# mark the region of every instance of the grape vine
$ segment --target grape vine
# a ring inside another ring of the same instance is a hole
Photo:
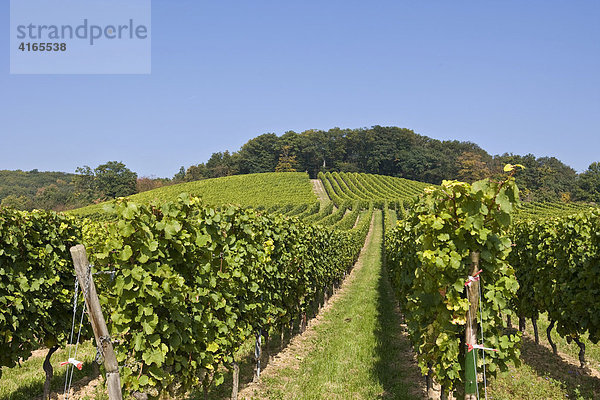
[[[471,184],[454,181],[444,181],[441,187],[432,187],[425,190],[425,194],[407,211],[404,219],[386,235],[385,252],[390,278],[400,300],[402,311],[406,318],[409,333],[423,374],[429,374],[448,391],[455,389],[464,379],[464,362],[466,349],[464,335],[469,301],[466,297],[465,282],[469,272],[471,252],[480,252],[481,283],[483,290],[483,324],[487,346],[501,350],[485,356],[486,368],[493,375],[499,370],[507,370],[509,361],[518,361],[520,336],[518,332],[513,333],[506,331],[502,316],[513,313],[507,304],[519,288],[514,272],[506,260],[512,246],[507,231],[511,222],[511,212],[518,203],[518,192],[513,175],[515,166],[507,166],[511,174],[503,181],[482,180]]]

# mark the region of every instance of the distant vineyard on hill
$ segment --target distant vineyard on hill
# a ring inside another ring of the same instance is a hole
[[[598,208],[584,203],[575,203],[553,202],[523,202],[517,209],[515,216],[516,220],[531,219],[544,219],[554,217],[562,217],[588,210],[592,208]]]
[[[137,203],[147,203],[154,201],[161,203],[175,200],[181,193],[185,193],[202,198],[204,203],[211,205],[233,204],[242,206],[259,207],[267,208],[284,204],[292,204],[297,205],[317,202],[317,198],[313,191],[307,174],[298,172],[288,172],[284,173],[269,173],[238,175],[198,181],[163,187],[127,197]],[[87,216],[102,213],[103,204],[97,204],[68,212],[76,216]]]
[[[322,182],[329,197],[338,207],[345,202],[360,202],[364,206],[370,202],[374,203],[376,207],[381,208],[384,202],[402,200],[413,198],[423,192],[423,189],[432,185],[426,183],[388,176],[368,174],[364,173],[326,172],[328,173],[319,173],[318,177]]]
[[[370,207],[381,208],[388,202],[390,208],[395,209],[410,207],[411,202],[422,193],[425,188],[433,185],[401,178],[363,173],[334,172],[320,173],[318,176],[331,203],[319,204],[307,174],[296,172],[239,175],[210,179],[163,187],[131,196],[128,198],[143,205],[152,201],[162,203],[175,200],[181,193],[202,197],[204,204],[215,205],[232,204],[260,209],[266,212],[298,217],[306,222],[336,224],[343,218],[342,226],[346,226],[350,217],[343,215],[359,209],[366,209]],[[524,202],[516,209],[515,219],[542,219],[570,215],[587,209],[591,206],[584,203],[544,202]],[[69,214],[77,216],[104,216],[103,203],[69,211]]]

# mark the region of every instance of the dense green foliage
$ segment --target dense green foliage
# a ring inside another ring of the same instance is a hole
[[[31,212],[18,211],[7,208],[0,208],[0,367],[11,367],[20,359],[27,359],[32,351],[43,344],[52,345],[63,341],[68,334],[71,325],[74,278],[72,263],[70,259],[69,248],[81,241],[81,235],[73,219],[50,212],[35,211]]]
[[[129,169],[122,162],[111,161],[100,165],[93,170],[88,166],[77,168],[76,172],[79,174],[74,177],[74,183],[78,194],[90,202],[97,199],[113,199],[117,197],[124,197],[136,193],[137,174]]]
[[[579,175],[578,180],[578,190],[576,193],[576,197],[584,201],[591,201],[600,204],[600,162],[593,162],[585,172]]]
[[[297,215],[299,219],[305,222],[307,222],[307,218],[319,212],[319,211],[321,207],[321,203],[318,201],[311,204],[307,205],[307,207],[304,211]]]
[[[122,369],[122,383],[131,390],[173,389],[174,382],[184,391],[206,378],[204,373],[218,381],[221,377],[212,374],[219,364],[232,362],[232,356],[242,343],[256,331],[286,324],[301,313],[319,290],[341,278],[357,257],[369,227],[370,217],[352,231],[340,231],[306,225],[295,219],[278,215],[264,216],[252,210],[246,210],[231,206],[218,210],[203,206],[198,199],[182,195],[177,202],[167,203],[159,207],[139,205],[125,200],[119,202],[113,207],[118,216],[116,222],[89,227],[86,231],[88,249],[97,268],[117,271],[117,279],[101,288],[100,292],[110,314],[110,328],[113,336],[123,338],[116,347],[119,362],[128,366]]]
[[[241,174],[274,171],[285,147],[289,147],[289,155],[295,158],[296,170],[307,171],[313,178],[321,171],[337,171],[360,172],[397,176],[434,183],[438,183],[448,176],[455,176],[459,170],[456,158],[464,152],[488,154],[473,143],[454,141],[440,141],[416,134],[411,130],[402,128],[375,126],[369,129],[345,129],[333,128],[328,131],[310,130],[300,133],[290,131],[279,137],[274,134],[264,134],[250,140],[237,152],[214,153],[207,163],[191,167],[186,173],[197,179],[222,176],[218,174]]]
[[[114,216],[107,222],[83,220],[81,234],[78,222],[73,218],[46,212],[21,212],[2,207],[0,218],[1,249],[0,254],[0,330],[2,334],[0,366],[11,366],[41,344],[63,342],[70,329],[72,313],[73,273],[68,247],[78,242],[85,243],[91,261],[97,270],[117,272],[115,280],[97,279],[96,284],[116,348],[123,384],[127,391],[141,390],[150,393],[188,390],[200,382],[206,384],[223,379],[217,371],[219,365],[232,363],[234,352],[255,332],[285,325],[297,319],[320,291],[341,279],[355,261],[368,231],[373,210],[365,211],[356,226],[335,230],[327,226],[313,226],[279,213],[299,213],[318,210],[309,203],[282,206],[273,214],[231,206],[223,206],[217,209],[206,206],[197,198],[183,194],[174,202],[145,205],[123,199],[109,205]]]
[[[289,204],[297,205],[317,201],[306,173],[288,173],[275,173],[255,174],[240,176],[234,176],[198,181],[163,187],[131,196],[128,198],[139,203],[148,203],[152,201],[163,202],[174,201],[183,192],[196,196],[200,196],[206,204],[216,205],[231,204],[256,207],[260,206],[268,208],[276,205]],[[101,217],[105,214],[103,208],[105,204],[99,204],[70,211],[72,215]]]
[[[0,173],[0,203],[4,206],[25,210],[30,210],[35,208],[42,209],[50,209],[63,210],[69,207],[86,204],[78,201],[75,195],[75,190],[72,182],[74,175],[61,172],[41,172],[34,170],[26,172],[18,170],[14,171],[1,170]]]
[[[487,370],[492,374],[508,368],[508,362],[518,358],[519,335],[504,332],[505,324],[501,316],[511,314],[508,304],[519,287],[513,270],[506,260],[511,248],[511,242],[507,232],[511,221],[510,213],[518,202],[518,190],[512,176],[502,182],[483,180],[470,184],[454,181],[444,181],[441,187],[426,188],[425,195],[408,211],[404,220],[386,234],[385,252],[390,278],[400,300],[402,311],[406,317],[409,334],[417,354],[419,364],[424,375],[431,369],[435,379],[449,391],[464,381],[464,364],[466,349],[464,339],[469,301],[466,297],[465,285],[471,264],[471,252],[480,252],[483,315],[482,319],[487,346],[500,349],[498,353],[486,354]]]
[[[358,203],[354,203],[351,208],[351,211],[346,210],[345,215],[337,222],[333,226],[334,228],[344,230],[352,229],[357,222],[361,212],[361,208]],[[369,212],[372,208],[372,204],[369,210]]]
[[[516,303],[517,314],[521,317],[537,318],[538,313],[547,312],[549,320],[556,322],[556,329],[562,336],[576,338],[587,332],[591,341],[596,342],[600,339],[600,304],[598,300],[600,293],[600,211],[596,210],[589,211],[559,218],[547,219],[543,221],[522,221],[515,224],[512,230],[515,246],[509,258],[516,271],[520,286]]]

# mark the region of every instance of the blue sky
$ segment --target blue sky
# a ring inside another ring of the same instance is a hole
[[[73,171],[84,164],[94,167],[108,160],[122,161],[141,176],[172,176],[180,167],[205,162],[213,151],[237,150],[249,139],[263,133],[383,125],[405,127],[434,138],[474,141],[492,154],[507,152],[555,156],[580,171],[600,157],[600,1],[579,1],[244,1],[152,0],[152,75],[9,75],[9,34],[0,35],[0,122],[0,169]],[[0,17],[1,26],[9,26],[9,2],[3,2]]]

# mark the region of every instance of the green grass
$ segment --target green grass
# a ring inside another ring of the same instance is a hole
[[[37,396],[41,396],[43,392],[43,386],[45,379],[45,372],[41,368],[47,352],[42,355],[31,357],[28,360],[21,362],[21,366],[17,366],[12,368],[2,368],[2,376],[0,379],[0,400],[29,400]],[[92,369],[92,363],[96,353],[95,349],[92,345],[91,341],[87,341],[79,346],[77,359],[85,362],[82,371],[76,369],[73,378],[73,383],[87,376],[91,375]],[[60,362],[65,361],[68,357],[68,353],[61,349],[54,353],[51,358],[51,363],[54,370],[54,376],[51,382],[51,390],[62,393],[64,387],[66,366],[59,366]]]
[[[301,361],[299,369],[291,367],[282,369],[275,377],[265,378],[262,385],[265,391],[265,398],[273,399],[286,398],[309,399],[375,399],[379,398],[408,399],[420,398],[414,394],[418,389],[414,379],[415,367],[410,364],[409,342],[402,336],[399,317],[395,310],[395,302],[386,276],[382,275],[381,252],[382,235],[381,212],[376,212],[372,241],[363,258],[363,265],[343,296],[326,312],[322,323],[316,327],[316,334],[310,345],[312,349]]]
[[[589,341],[587,335],[583,335],[582,340],[586,345],[585,358],[587,363],[590,368],[600,372],[600,343],[594,344]],[[568,343],[565,339],[559,336],[555,328],[552,332],[552,340],[557,346],[557,350],[561,353],[566,354],[574,359],[578,363],[578,358],[579,348],[575,342]],[[546,330],[549,325],[549,322],[546,314],[542,314],[538,320],[538,326],[540,343],[550,345],[547,339]],[[532,325],[530,319],[527,322],[527,332],[533,337],[534,334]]]
[[[523,343],[521,360],[522,364],[518,366],[512,366],[508,372],[494,379],[490,379],[488,391],[491,399],[507,400],[512,399],[600,399],[600,379],[583,372],[575,365],[565,362],[559,357],[552,354],[551,350],[541,345],[536,345],[534,341],[525,336]]]
[[[297,172],[289,172],[285,173],[267,173],[229,176],[220,178],[210,179],[168,186],[133,195],[127,198],[140,203],[148,203],[155,200],[160,203],[175,200],[179,194],[184,193],[201,197],[206,203],[211,205],[234,204],[242,206],[250,206],[254,207],[261,206],[268,208],[275,205],[313,203],[317,201],[317,197],[313,192],[311,183],[308,174]],[[77,216],[87,216],[102,213],[103,203],[69,211],[68,213]]]
[[[552,333],[552,340],[557,346],[559,353],[565,354],[571,358],[571,363],[567,363],[559,356],[555,356],[550,349],[546,336],[546,329],[549,324],[546,315],[541,315],[538,324],[540,344],[536,344],[533,338],[534,334],[530,319],[527,323],[527,334],[523,339],[521,360],[523,365],[517,367],[513,366],[507,374],[491,380],[491,393],[494,399],[600,399],[600,379],[579,369],[578,355],[579,349],[575,343],[569,344],[554,331]],[[583,338],[586,345],[586,360],[591,368],[598,371],[600,364],[600,346],[593,344]]]

